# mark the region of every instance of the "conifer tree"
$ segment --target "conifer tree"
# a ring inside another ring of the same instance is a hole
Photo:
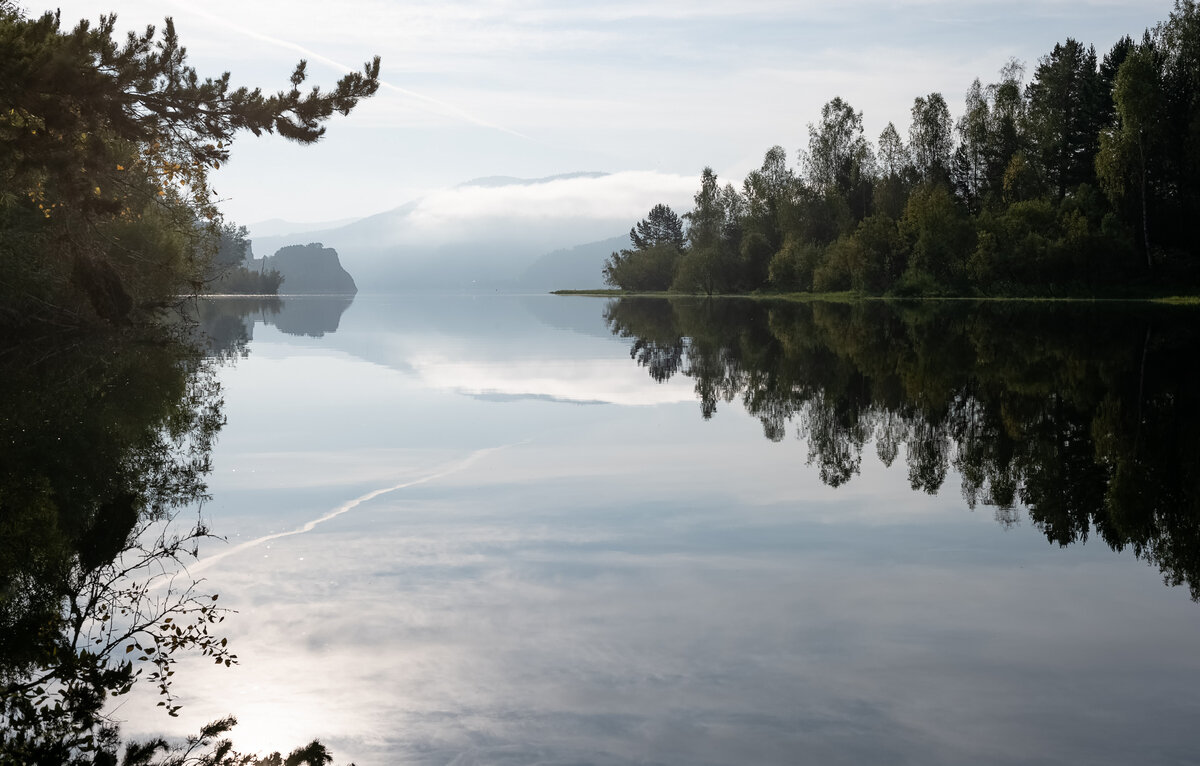
[[[1060,199],[1072,188],[1081,183],[1093,182],[1095,177],[1093,159],[1096,153],[1105,110],[1101,92],[1102,83],[1098,69],[1095,49],[1068,38],[1063,44],[1056,44],[1051,53],[1041,59],[1028,89],[1030,131],[1034,142],[1034,153],[1049,183]]]
[[[232,140],[241,132],[274,133],[303,144],[322,138],[325,121],[335,113],[346,114],[377,90],[380,62],[377,56],[360,71],[346,75],[331,89],[300,90],[308,75],[301,60],[289,77],[289,87],[269,96],[260,89],[232,88],[229,73],[204,79],[189,65],[172,20],[117,40],[115,16],[102,16],[96,25],[83,20],[67,31],[56,12],[29,19],[8,3],[0,5],[0,224],[0,289],[7,309],[41,307],[82,319],[88,313],[123,322],[136,306],[151,306],[174,294],[202,289],[207,244],[215,243],[220,217],[207,181],[209,172],[229,159]]]

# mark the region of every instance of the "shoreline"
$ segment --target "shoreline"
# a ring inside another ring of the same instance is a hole
[[[770,301],[815,302],[843,302],[847,303],[872,301],[895,302],[1008,302],[1041,303],[1149,303],[1183,306],[1200,306],[1200,295],[1171,295],[1136,297],[1132,296],[1095,296],[1091,297],[1063,296],[884,296],[858,294],[853,292],[809,293],[726,293],[714,294],[661,291],[638,292],[615,289],[562,289],[550,291],[550,295],[616,298],[633,297],[672,298],[744,299]]]

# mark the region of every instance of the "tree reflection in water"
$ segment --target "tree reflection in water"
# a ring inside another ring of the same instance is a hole
[[[174,330],[131,330],[0,346],[0,397],[6,404],[0,414],[0,763],[118,763],[119,730],[102,712],[109,697],[126,693],[138,678],[155,685],[167,714],[179,709],[171,688],[172,667],[180,653],[198,653],[226,666],[237,660],[214,626],[225,617],[215,594],[204,593],[182,566],[208,531],[198,517],[189,521],[179,514],[204,500],[211,448],[224,419],[215,368],[221,357],[240,352],[237,337],[208,356],[183,328]],[[120,762],[127,764],[160,762],[187,754],[191,763],[249,763],[219,739],[235,722],[230,718],[213,724],[180,749],[159,741],[128,748]],[[328,762],[324,749],[315,743],[296,762]]]
[[[612,333],[632,340],[631,357],[659,383],[679,374],[693,379],[704,419],[735,399],[762,424],[766,438],[779,442],[793,426],[825,483],[836,488],[859,474],[864,451],[873,443],[879,460],[889,467],[903,455],[912,489],[933,494],[943,487],[952,469],[961,477],[961,490],[968,507],[993,506],[1001,524],[1015,523],[1021,508],[1050,541],[1064,546],[1098,536],[1116,551],[1128,548],[1160,568],[1168,585],[1187,584],[1195,601],[1200,598],[1200,456],[1195,435],[1200,425],[1200,401],[1195,394],[1197,334],[1194,309],[1139,305],[928,302],[901,305],[877,301],[843,304],[687,299],[622,298],[608,304],[605,316]]]

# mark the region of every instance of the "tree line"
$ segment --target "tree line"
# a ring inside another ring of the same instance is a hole
[[[659,204],[630,231],[631,247],[612,254],[602,272],[607,284],[629,291],[675,291],[691,293],[846,291],[896,295],[1099,294],[1134,288],[1195,287],[1200,281],[1200,256],[1190,226],[1200,213],[1200,8],[1195,0],[1177,0],[1169,18],[1144,33],[1140,41],[1124,36],[1105,55],[1070,38],[1039,59],[1027,82],[1024,64],[1010,60],[993,83],[972,82],[957,121],[942,93],[915,98],[906,137],[890,122],[873,145],[864,134],[863,114],[838,96],[824,105],[819,121],[808,126],[808,143],[796,168],[789,165],[785,149],[775,145],[740,187],[720,183],[712,168],[704,168],[692,209],[681,216]]]
[[[298,62],[286,88],[275,93],[230,85],[230,74],[203,78],[190,66],[172,21],[118,38],[115,15],[65,28],[57,12],[30,18],[9,0],[0,0],[0,322],[6,329],[35,323],[77,326],[96,322],[127,323],[172,302],[177,295],[203,292],[236,267],[244,248],[244,232],[223,221],[208,175],[229,160],[232,142],[239,133],[274,133],[303,144],[318,141],[333,113],[346,114],[378,89],[379,57],[342,78],[330,89],[302,88],[307,78],[305,61]],[[268,278],[241,273],[235,277],[262,287]]]

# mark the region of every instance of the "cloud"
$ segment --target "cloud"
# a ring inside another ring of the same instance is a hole
[[[944,520],[903,523],[876,535],[855,522],[811,523],[806,489],[795,482],[790,502],[759,506],[758,449],[731,467],[729,448],[677,447],[668,466],[639,449],[617,455],[602,449],[530,446],[479,463],[447,492],[384,495],[356,514],[209,573],[239,613],[223,624],[243,664],[228,670],[187,659],[179,665],[184,721],[191,728],[232,711],[242,720],[234,739],[244,748],[287,748],[318,736],[346,761],[450,763],[457,753],[487,761],[597,762],[596,753],[608,753],[612,762],[788,763],[796,752],[821,755],[820,763],[872,763],[901,746],[913,761],[1023,760],[1030,753],[1101,749],[1091,716],[1101,715],[1136,731],[1168,712],[1174,696],[1111,695],[1112,679],[1088,671],[1121,657],[1130,678],[1176,671],[1190,652],[1187,611],[1161,609],[1153,575],[1135,583],[1126,570],[1085,560],[1061,562],[1062,553],[1035,539],[1014,564],[972,533],[948,532]],[[137,688],[122,714],[137,737],[160,733],[153,690]],[[1147,618],[1167,616],[1163,652],[1129,653],[1143,620],[1127,619],[1131,603]],[[1103,595],[1102,610],[1093,601],[1068,598],[1086,586]],[[684,456],[697,483],[676,481]],[[513,472],[541,475],[541,483],[511,481]],[[947,513],[963,514],[952,497],[938,501]],[[591,473],[598,461],[614,474]],[[1180,726],[1170,746],[1191,732]]]
[[[708,163],[720,168],[777,143],[795,151],[824,102],[838,94],[864,111],[872,137],[890,120],[903,129],[914,96],[940,90],[956,112],[973,77],[987,81],[1010,56],[1032,62],[1067,36],[1095,43],[1101,52],[1122,34],[1134,34],[1161,19],[1169,9],[1137,0],[1103,0],[967,4],[936,0],[871,0],[838,4],[757,0],[745,3],[673,0],[653,2],[573,3],[515,0],[395,3],[361,0],[341,4],[296,2],[284,14],[272,5],[192,0],[177,8],[183,39],[202,74],[231,69],[237,83],[284,86],[294,57],[310,57],[315,82],[327,82],[327,68],[345,72],[345,64],[381,54],[385,87],[348,120],[338,120],[321,150],[298,161],[260,140],[239,145],[233,171],[221,176],[220,192],[233,198],[227,212],[247,220],[280,217],[323,219],[359,213],[363,197],[383,199],[376,209],[398,204],[390,187],[433,188],[482,173],[532,175],[596,167],[645,168],[691,173]],[[122,23],[133,27],[162,18],[163,5],[140,0],[123,3]],[[94,6],[73,0],[62,2],[64,17],[95,16]]]
[[[690,208],[691,197],[698,185],[698,178],[644,171],[629,171],[597,177],[568,178],[533,184],[519,184],[495,187],[463,186],[437,191],[423,198],[406,221],[416,230],[440,230],[468,225],[490,226],[503,221],[551,221],[557,219],[589,219],[619,222],[626,226],[644,216],[654,204],[665,203],[681,211]]]
[[[624,359],[573,360],[569,365],[562,360],[503,360],[492,362],[479,360],[463,361],[442,357],[426,356],[409,359],[423,383],[431,388],[452,390],[471,395],[499,395],[546,398],[564,402],[607,403],[629,406],[644,406],[694,401],[693,381],[681,376],[659,385],[647,385],[645,371]]]

